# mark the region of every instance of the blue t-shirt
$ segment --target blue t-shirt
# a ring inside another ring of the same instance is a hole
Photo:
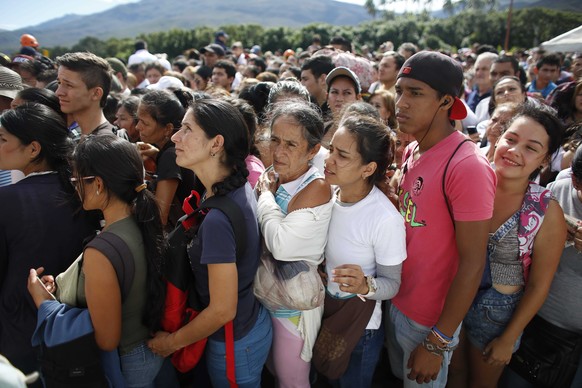
[[[543,96],[541,97],[546,98],[557,86],[555,83],[550,81],[547,86],[543,89],[538,89],[537,86],[537,80],[533,80],[530,85],[527,91],[533,93],[538,92]]]
[[[245,220],[247,232],[247,246],[243,257],[236,258],[236,247],[234,231],[227,216],[218,209],[211,209],[202,222],[197,234],[188,247],[188,252],[195,279],[196,289],[203,309],[207,307],[210,301],[207,264],[236,263],[238,278],[238,300],[237,311],[234,321],[234,336],[235,340],[243,338],[255,324],[259,310],[259,303],[253,293],[253,281],[259,264],[261,243],[256,211],[256,200],[250,184],[245,185],[227,194],[242,210]],[[222,328],[208,338],[215,340],[224,341],[224,329]]]

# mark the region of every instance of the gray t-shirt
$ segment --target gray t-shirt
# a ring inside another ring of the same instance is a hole
[[[582,257],[573,246],[565,248],[560,259],[560,263],[551,286],[548,297],[539,312],[540,316],[550,322],[564,329],[582,333]],[[582,204],[578,198],[571,179],[563,179],[552,183],[548,186],[560,204],[565,214],[569,215],[582,220]]]

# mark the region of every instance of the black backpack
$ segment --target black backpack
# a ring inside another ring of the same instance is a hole
[[[40,356],[41,370],[44,382],[46,388],[63,388],[67,387],[84,388],[92,388],[109,387],[104,371],[101,359],[101,351],[96,343],[94,331],[57,346],[48,347],[42,342]],[[121,291],[122,301],[126,298],[132,285],[135,272],[135,265],[133,256],[127,244],[118,236],[109,232],[103,232],[85,246],[94,248],[103,253],[110,261],[116,272]],[[79,264],[79,272],[83,265]]]

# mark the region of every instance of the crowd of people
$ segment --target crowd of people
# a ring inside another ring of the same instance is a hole
[[[257,45],[247,48],[219,30],[214,41],[200,49],[186,48],[176,59],[149,52],[146,41],[138,40],[130,58],[102,58],[90,52],[72,52],[52,59],[40,54],[37,38],[25,33],[18,53],[0,58],[0,353],[14,368],[1,362],[0,385],[13,387],[59,384],[122,387],[234,386],[261,387],[269,375],[278,387],[372,387],[376,368],[387,370],[406,387],[493,387],[582,386],[582,147],[582,54],[550,53],[538,48],[513,53],[478,44],[455,53],[423,50],[412,43],[384,43],[376,50],[356,50],[348,39],[335,37],[325,46],[317,35],[309,47],[265,52]],[[165,330],[168,236],[195,209],[197,226],[186,234],[187,268],[194,285],[189,292],[200,313],[171,333]],[[279,287],[308,271],[321,285],[306,307],[283,300],[274,304],[256,291],[266,263],[277,268]],[[100,361],[81,372],[54,363],[55,345],[66,344],[75,355],[94,349]],[[177,364],[176,355],[207,339],[201,362],[185,369]],[[197,209],[200,202],[225,197],[238,209],[240,226],[220,208]],[[558,354],[547,367],[549,348]],[[534,371],[527,368],[542,359]]]

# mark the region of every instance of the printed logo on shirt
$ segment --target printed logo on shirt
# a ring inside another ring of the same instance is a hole
[[[421,193],[424,186],[424,181],[422,177],[417,177],[413,184],[413,194],[416,196],[420,196]]]
[[[426,221],[416,219],[417,211],[417,206],[414,202],[410,193],[405,191],[400,187],[398,195],[399,197],[399,207],[400,213],[403,217],[406,223],[408,223],[412,228],[419,227],[426,227]],[[412,191],[414,192],[416,189],[416,184]],[[418,189],[422,190],[422,186]]]

